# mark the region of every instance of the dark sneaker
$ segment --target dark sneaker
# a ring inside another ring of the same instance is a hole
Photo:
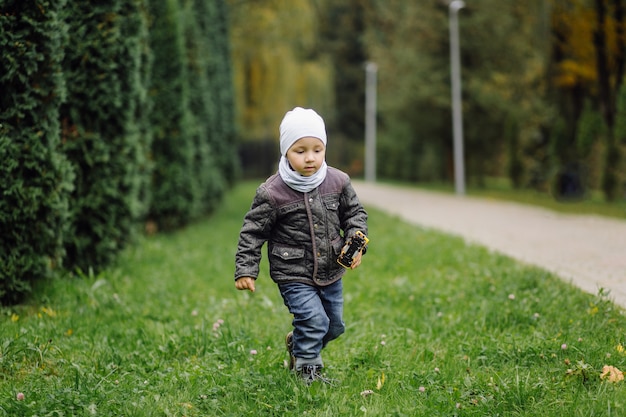
[[[295,368],[296,357],[293,355],[293,332],[289,332],[286,336],[285,341],[286,347],[289,354],[289,370],[294,370]]]
[[[321,373],[323,367],[319,365],[304,365],[300,371],[298,371],[298,374],[303,380],[307,385],[311,385],[315,381],[319,381],[323,383],[332,385],[334,381],[328,378]]]

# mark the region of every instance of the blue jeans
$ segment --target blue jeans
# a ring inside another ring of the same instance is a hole
[[[343,312],[343,292],[342,279],[330,285],[323,287],[316,287],[300,283],[279,284],[279,288],[285,304],[293,316],[293,354],[296,358],[295,370],[299,370],[305,365],[316,365],[323,366],[321,351],[328,343],[343,334],[345,330],[345,325],[342,318]]]

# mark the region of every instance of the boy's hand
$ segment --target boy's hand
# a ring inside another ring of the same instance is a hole
[[[362,257],[362,252],[358,252],[356,256],[355,257],[350,269],[354,269],[358,267],[360,265]]]
[[[255,289],[255,281],[253,278],[249,277],[240,277],[242,278],[238,278],[235,282],[235,285],[238,290],[245,290],[247,289],[254,293]]]

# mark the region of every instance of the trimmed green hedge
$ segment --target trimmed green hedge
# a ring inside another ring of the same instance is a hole
[[[189,108],[190,98],[181,13],[177,0],[150,0],[150,12],[153,18],[150,41],[154,54],[153,82],[150,94],[155,106],[151,116],[151,122],[153,129],[153,156],[155,160],[152,189],[153,198],[148,217],[161,228],[169,230],[183,226],[199,213],[200,190],[194,175],[193,116]]]
[[[227,185],[232,184],[238,172],[236,149],[234,141],[234,99],[228,43],[227,18],[224,2],[199,0],[150,0],[150,10],[153,20],[150,39],[155,61],[152,86],[150,93],[155,105],[151,120],[153,128],[153,153],[155,164],[152,187],[152,202],[148,216],[158,228],[168,230],[182,226],[208,213],[218,204]]]
[[[214,208],[221,198],[226,186],[225,180],[218,164],[220,158],[216,151],[215,138],[212,109],[217,104],[212,101],[210,81],[208,77],[207,67],[210,55],[206,35],[203,31],[200,22],[204,18],[203,11],[197,9],[194,0],[183,0],[183,11],[182,18],[186,22],[184,34],[185,47],[187,60],[185,60],[189,83],[189,90],[188,102],[192,120],[190,132],[193,147],[196,149],[194,163],[194,178],[200,191],[199,202],[201,208],[198,214],[205,214]]]
[[[146,161],[150,139],[141,126],[142,119],[137,116],[146,103],[147,80],[142,77],[146,63],[140,59],[142,50],[146,48],[148,39],[147,18],[142,11],[145,7],[144,0],[112,0],[103,3],[73,2],[66,9],[69,32],[64,68],[67,78],[68,98],[61,109],[64,149],[74,166],[76,174],[75,187],[70,206],[71,228],[66,240],[67,255],[64,261],[68,267],[97,270],[109,264],[130,241],[138,220],[145,213],[144,201],[146,181],[141,176],[147,176]]]
[[[113,0],[106,2],[86,2],[7,0],[0,5],[0,173],[0,302],[14,303],[30,290],[32,282],[48,276],[61,264],[66,270],[98,271],[110,264],[144,224],[170,230],[184,225],[213,210],[238,171],[233,132],[233,95],[229,61],[225,3],[218,0]]]
[[[210,95],[207,124],[210,128],[209,140],[215,150],[217,163],[227,182],[232,185],[235,179],[239,174],[239,161],[235,144],[235,113],[234,92],[232,78],[228,24],[229,19],[226,1],[193,0],[199,24],[200,30],[207,43],[207,60],[206,73],[208,78]]]
[[[60,149],[59,107],[65,93],[62,66],[62,44],[66,26],[58,14],[65,5],[65,1],[40,1],[14,0],[4,2],[0,10],[0,159],[0,298],[3,303],[14,303],[29,291],[34,280],[50,276],[62,258],[64,232],[68,226],[68,196],[71,189],[71,169]]]
[[[73,2],[65,9],[69,29],[64,68],[67,77],[68,98],[61,109],[64,149],[75,167],[76,178],[70,206],[71,216],[71,229],[65,240],[67,255],[65,262],[68,268],[75,268],[97,270],[109,264],[132,239],[137,222],[146,210],[147,201],[142,200],[149,173],[146,168],[147,148],[150,142],[148,130],[141,124],[147,122],[141,116],[147,104],[146,61],[141,58],[147,42],[147,17],[142,13],[146,6],[142,0],[113,0],[99,3]]]

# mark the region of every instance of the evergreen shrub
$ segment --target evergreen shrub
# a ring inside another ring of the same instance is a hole
[[[203,30],[201,23],[207,17],[202,7],[198,9],[194,6],[198,3],[206,5],[207,1],[183,0],[183,14],[186,56],[186,60],[189,88],[189,109],[191,113],[191,122],[189,128],[192,144],[195,150],[193,163],[194,177],[198,184],[199,196],[198,214],[206,214],[213,210],[220,200],[225,190],[226,182],[218,164],[219,156],[215,150],[216,146],[214,139],[213,125],[214,114],[212,110],[215,106],[211,92],[210,82],[207,71],[208,57],[211,52],[208,46],[207,37]]]
[[[216,156],[215,159],[220,171],[228,184],[232,185],[240,173],[235,134],[235,95],[232,77],[233,72],[231,59],[228,8],[226,2],[220,1],[194,0],[195,8],[199,21],[200,31],[207,43],[207,65],[205,70],[208,76],[210,100],[208,110],[209,117],[206,122],[210,129],[209,139]]]
[[[152,153],[154,158],[155,168],[152,180],[152,202],[149,212],[149,216],[159,229],[171,230],[189,223],[200,211],[200,187],[195,175],[194,164],[195,154],[193,133],[194,119],[189,106],[190,97],[185,53],[184,34],[179,5],[176,0],[149,0],[152,22],[150,33],[150,43],[154,52],[154,63],[152,85],[150,93],[155,106],[150,119],[153,131],[153,140]]]
[[[113,0],[106,2],[86,2],[7,0],[0,5],[0,187],[0,302],[15,302],[30,290],[33,281],[49,276],[61,265],[70,270],[101,270],[113,261],[121,250],[131,242],[140,222],[152,220],[163,229],[177,228],[213,209],[237,173],[234,133],[233,100],[225,3],[208,0]]]
[[[99,270],[112,262],[119,251],[131,242],[137,221],[146,213],[145,199],[149,173],[147,161],[150,141],[144,113],[147,109],[147,68],[149,62],[145,57],[147,45],[147,19],[144,0],[113,0],[105,3],[72,2],[66,10],[69,34],[64,67],[68,81],[68,98],[61,109],[64,148],[76,171],[75,189],[71,201],[72,228],[66,242],[67,254],[66,267]]]
[[[65,27],[59,15],[66,1],[44,1],[8,0],[3,2],[0,13],[0,146],[0,302],[7,303],[17,302],[30,291],[32,282],[37,279],[51,276],[59,264],[63,254],[63,237],[68,225],[68,198],[72,184],[72,169],[60,151],[59,107],[65,93],[61,64],[63,57],[62,45]]]

